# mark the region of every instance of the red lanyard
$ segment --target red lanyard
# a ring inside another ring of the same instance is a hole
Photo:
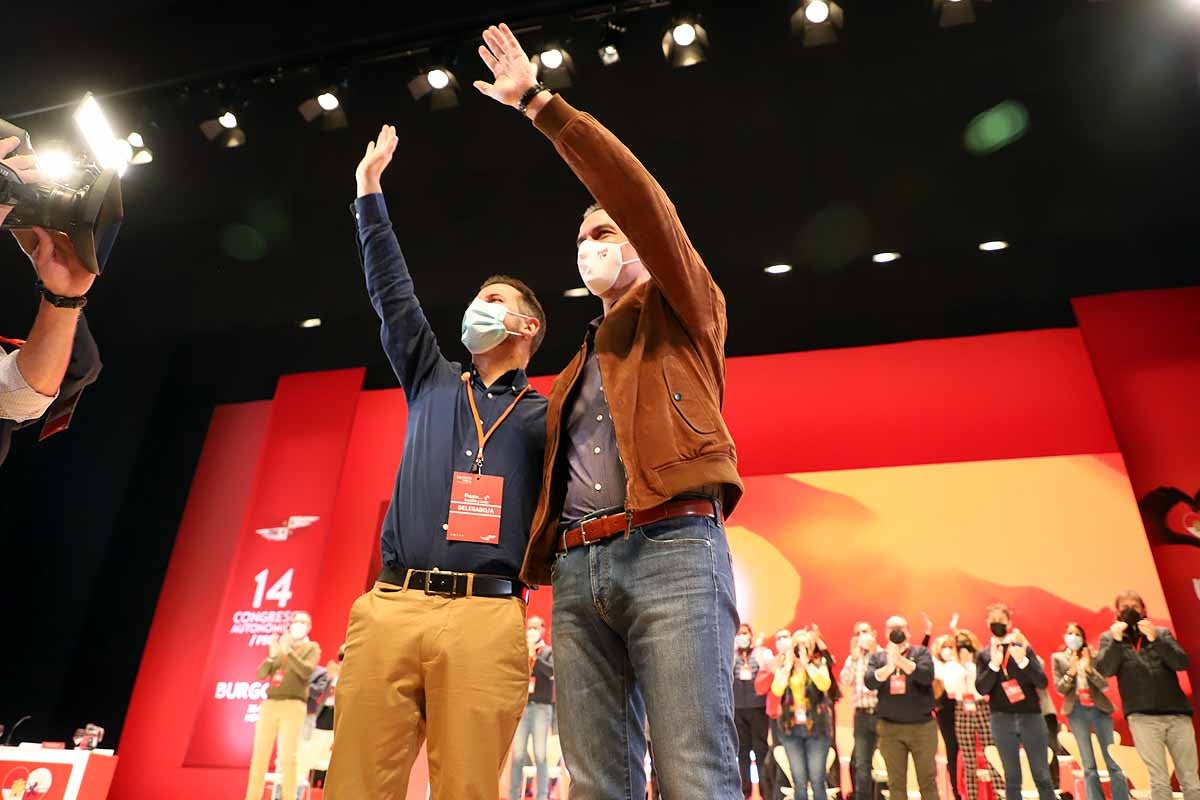
[[[474,466],[476,472],[482,475],[482,469],[484,457],[484,447],[492,435],[511,413],[530,388],[527,384],[517,395],[513,401],[485,434],[483,425],[470,384],[470,373],[463,373],[462,379],[473,415],[479,443]]]
[[[21,347],[26,344],[25,340],[15,339],[11,339],[6,337],[0,336],[0,344],[5,344],[16,347]]]

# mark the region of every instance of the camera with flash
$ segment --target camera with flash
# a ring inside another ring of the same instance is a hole
[[[95,275],[102,272],[116,239],[123,217],[123,208],[119,167],[110,156],[112,135],[94,99],[88,94],[76,115],[76,120],[96,158],[80,157],[55,180],[34,184],[24,183],[16,171],[0,163],[0,204],[13,207],[0,229],[26,229],[36,226],[64,233],[69,237],[82,264]],[[0,120],[0,139],[16,136],[22,141],[13,155],[30,154],[34,152],[27,132],[4,120]]]

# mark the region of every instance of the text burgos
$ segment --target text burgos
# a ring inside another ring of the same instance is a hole
[[[219,681],[216,685],[214,697],[218,700],[242,700],[263,701],[267,699],[267,691],[270,687],[270,683],[266,681],[245,682]]]

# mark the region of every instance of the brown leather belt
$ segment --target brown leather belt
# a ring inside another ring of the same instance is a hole
[[[632,529],[679,517],[691,516],[717,518],[717,502],[709,498],[671,501],[644,511],[636,512],[627,511],[584,521],[577,527],[568,530],[560,535],[560,553],[582,546],[588,546],[626,532]]]

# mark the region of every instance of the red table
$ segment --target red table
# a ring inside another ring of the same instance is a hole
[[[37,747],[0,747],[0,796],[5,800],[25,800],[30,797],[39,800],[106,800],[118,758],[110,751],[60,750]]]

